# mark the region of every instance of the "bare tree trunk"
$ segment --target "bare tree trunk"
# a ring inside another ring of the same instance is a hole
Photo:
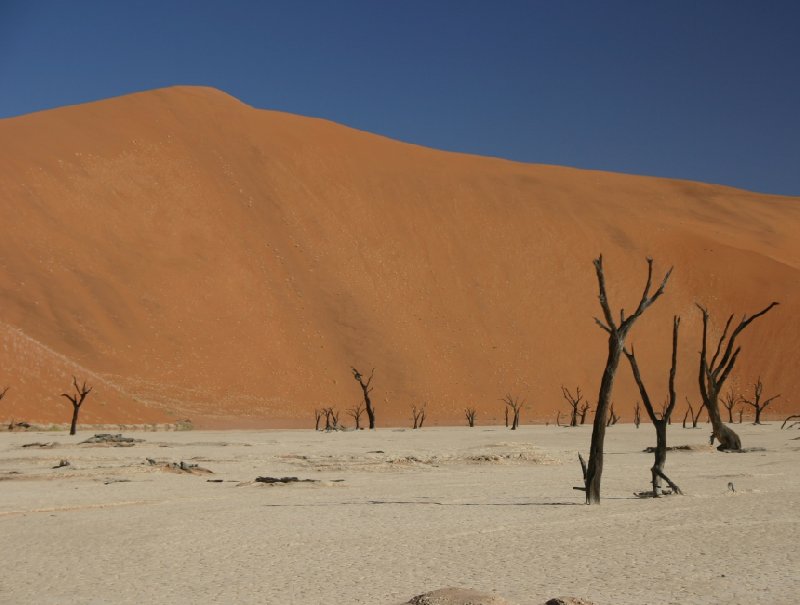
[[[745,315],[728,339],[728,331],[733,320],[733,314],[729,317],[712,358],[708,360],[708,345],[707,340],[709,317],[708,311],[704,307],[697,305],[702,314],[703,322],[702,347],[700,356],[699,373],[699,383],[702,399],[710,418],[713,430],[713,435],[719,442],[718,450],[741,450],[741,441],[738,435],[729,427],[722,422],[719,410],[719,394],[721,389],[733,368],[742,348],[735,346],[735,341],[738,335],[754,320],[766,314],[779,303],[773,302],[761,311],[749,317]]]
[[[608,410],[610,406],[614,380],[627,335],[635,322],[650,305],[662,295],[672,269],[667,272],[656,292],[650,297],[650,290],[652,283],[652,259],[648,258],[648,276],[641,300],[634,313],[625,318],[624,311],[620,311],[619,326],[616,322],[610,308],[605,287],[605,279],[602,262],[602,255],[594,261],[599,288],[599,300],[605,321],[595,318],[596,323],[609,334],[607,359],[601,382],[594,422],[585,482],[587,504],[599,504],[602,472],[603,468],[603,450]]]
[[[372,390],[371,383],[373,379],[375,370],[373,368],[370,376],[366,382],[363,381],[362,375],[356,368],[351,367],[355,380],[358,381],[362,391],[367,414],[369,423],[369,429],[375,429],[375,415],[373,406],[370,398],[370,394]]]
[[[475,408],[465,408],[465,416],[469,427],[474,427],[476,412]]]
[[[73,412],[71,422],[70,431],[70,435],[76,435],[77,424],[80,407],[79,405],[73,405]]]
[[[590,407],[590,404],[587,402],[585,402],[581,409],[580,422],[581,425],[585,424],[586,417]]]
[[[576,389],[576,394],[573,396],[571,392],[567,388],[562,385],[561,388],[563,396],[570,406],[570,427],[576,427],[578,423],[579,406],[583,396],[579,385]],[[557,418],[557,424],[560,424]],[[585,412],[582,413],[585,417]]]
[[[70,435],[75,435],[76,433],[77,423],[79,411],[81,406],[93,387],[87,387],[85,380],[82,385],[79,385],[75,376],[73,376],[73,386],[75,390],[75,394],[74,395],[63,393],[62,396],[68,399],[71,403],[73,407],[73,412],[70,431]]]
[[[355,406],[347,410],[347,414],[353,418],[355,422],[355,430],[361,430],[360,419],[365,410],[363,403],[359,403]]]
[[[633,375],[638,387],[647,412],[655,428],[657,438],[654,453],[654,463],[651,468],[652,486],[652,497],[659,497],[661,493],[661,479],[665,480],[674,493],[681,494],[680,488],[668,478],[664,471],[667,453],[667,426],[677,400],[674,386],[677,367],[677,354],[680,317],[674,316],[673,323],[672,360],[668,385],[669,398],[660,418],[657,417],[642,379],[633,350],[629,353],[625,350],[625,355],[629,361]]]
[[[522,401],[508,394],[503,400],[506,405],[506,425],[508,425],[508,413],[510,409],[513,414],[512,421],[511,430],[516,430],[519,424],[520,412],[525,402],[523,399]]]
[[[754,424],[758,425],[761,424],[761,412],[776,399],[780,397],[780,394],[762,401],[763,389],[763,385],[760,376],[754,386],[754,394],[753,399],[742,398],[741,401],[746,404],[754,408],[755,414]]]
[[[421,406],[421,408],[417,408],[414,404],[412,407],[413,429],[422,428],[425,418],[425,405]]]
[[[800,418],[800,415],[789,415],[784,421],[780,428],[783,430],[788,422],[791,420],[795,419]]]
[[[727,409],[729,418],[728,419],[728,424],[734,424],[733,415],[732,411],[736,404],[742,402],[741,397],[735,394],[732,387],[730,388],[723,399],[723,406]]]
[[[613,386],[616,369],[618,368],[621,352],[624,344],[615,339],[609,338],[609,347],[606,365],[602,378],[595,415],[586,474],[586,498],[587,504],[599,504],[602,472],[603,468],[603,450],[606,427],[606,418]]]

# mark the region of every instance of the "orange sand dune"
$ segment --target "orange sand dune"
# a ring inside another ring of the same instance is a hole
[[[0,381],[13,387],[0,405],[0,418],[66,422],[70,404],[60,396],[75,374],[95,385],[80,418],[86,422],[151,422],[190,418],[199,426],[309,426],[315,406],[354,406],[361,394],[348,368],[375,369],[374,392],[379,425],[408,423],[411,405],[427,402],[429,423],[461,423],[464,406],[477,406],[479,424],[502,420],[501,396],[509,392],[528,400],[522,421],[553,419],[562,404],[559,385],[580,386],[594,398],[605,359],[605,335],[592,321],[599,312],[592,258],[604,253],[612,304],[633,309],[641,293],[648,255],[655,257],[658,276],[672,264],[676,269],[665,294],[635,327],[632,337],[647,382],[659,401],[665,389],[672,313],[683,316],[678,392],[695,400],[700,321],[695,300],[710,307],[717,331],[729,313],[754,312],[775,299],[782,304],[742,336],[743,351],[733,380],[741,391],[761,374],[769,393],[784,394],[772,411],[777,416],[797,407],[800,319],[800,205],[797,198],[769,196],[713,185],[519,163],[437,151],[397,142],[321,120],[255,109],[213,89],[180,86],[0,121],[0,301]],[[630,422],[635,390],[627,367],[621,366],[616,391],[617,410]]]

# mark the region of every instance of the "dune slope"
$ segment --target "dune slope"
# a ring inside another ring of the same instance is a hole
[[[710,307],[717,335],[729,313],[753,313],[775,299],[782,304],[742,336],[743,349],[733,381],[743,391],[760,375],[770,393],[784,393],[772,410],[777,416],[792,408],[799,357],[800,200],[696,183],[519,163],[437,151],[397,142],[321,120],[254,109],[213,88],[174,87],[0,121],[0,219],[5,228],[0,243],[0,381],[13,387],[0,405],[0,417],[65,422],[70,408],[62,394],[75,374],[96,386],[81,415],[84,422],[151,422],[190,418],[199,426],[309,426],[315,406],[353,407],[361,396],[348,368],[375,369],[374,392],[379,424],[406,424],[412,404],[427,402],[430,423],[461,423],[465,405],[478,407],[478,423],[502,421],[502,396],[508,392],[528,400],[522,421],[552,419],[562,404],[559,387],[579,385],[594,398],[605,359],[606,339],[591,317],[600,314],[592,259],[603,252],[612,305],[634,308],[646,276],[645,256],[653,256],[658,277],[670,266],[676,267],[666,293],[635,327],[631,338],[651,391],[665,393],[672,314],[683,316],[678,396],[698,400],[696,377],[701,324],[695,301]],[[635,390],[627,367],[621,366],[615,395],[623,421],[631,419]]]

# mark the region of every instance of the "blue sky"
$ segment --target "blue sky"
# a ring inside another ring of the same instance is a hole
[[[800,196],[800,3],[776,1],[531,1],[341,0],[297,1],[32,1],[0,0],[0,118],[175,84],[216,86],[253,106],[327,118],[359,128],[427,146],[518,160],[721,183],[763,192]]]

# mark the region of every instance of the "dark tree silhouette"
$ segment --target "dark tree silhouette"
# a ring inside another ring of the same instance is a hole
[[[365,411],[365,408],[363,402],[359,402],[357,405],[347,410],[347,414],[353,418],[355,423],[355,429],[360,431],[360,421],[361,417]]]
[[[465,416],[469,427],[475,427],[476,408],[465,408]]]
[[[661,411],[661,416],[664,417],[666,413],[666,409],[668,406],[668,402],[666,402],[662,404]],[[668,418],[668,425],[671,425],[671,414]]]
[[[691,418],[692,422],[692,428],[697,428],[698,421],[704,407],[702,403],[699,406],[696,414],[695,414],[693,405],[686,396],[687,408],[686,413],[683,419],[683,428],[686,428],[686,422],[687,418]]]
[[[576,391],[574,396],[565,386],[561,385],[562,395],[570,406],[570,427],[575,427],[578,425],[579,407],[583,398],[580,387],[576,387]]]
[[[755,412],[755,418],[753,424],[761,424],[761,412],[776,399],[782,396],[779,394],[762,401],[763,391],[763,384],[760,377],[759,377],[756,383],[753,385],[754,391],[753,399],[742,398],[742,402],[754,408]]]
[[[513,413],[511,428],[511,430],[516,430],[519,424],[521,410],[525,403],[523,399],[521,402],[518,398],[512,397],[511,395],[507,395],[502,399],[506,405],[506,412],[510,409]]]
[[[616,414],[614,410],[614,405],[612,401],[609,411],[609,416],[606,425],[608,427],[615,425],[619,421],[620,417]]]
[[[594,261],[599,289],[598,296],[604,319],[595,318],[596,323],[608,334],[608,356],[602,377],[593,427],[589,458],[585,476],[586,504],[599,504],[603,463],[603,449],[607,419],[613,388],[614,379],[624,347],[626,337],[636,321],[662,294],[673,269],[668,270],[656,291],[651,295],[653,264],[652,258],[647,258],[648,268],[647,280],[639,303],[635,311],[627,316],[622,308],[619,312],[619,325],[615,320],[607,297],[602,255]]]
[[[667,424],[676,404],[676,396],[674,387],[677,364],[677,351],[680,317],[674,316],[673,324],[672,360],[668,384],[669,397],[667,406],[660,419],[657,417],[641,377],[634,351],[632,346],[630,353],[626,350],[624,352],[630,364],[633,375],[638,387],[647,412],[656,430],[657,441],[654,451],[654,464],[651,469],[652,479],[652,497],[659,497],[661,490],[661,480],[663,478],[676,495],[682,493],[678,486],[669,479],[664,472],[664,468],[667,452]]]
[[[784,421],[780,428],[781,428],[782,431],[786,426],[787,423],[791,420],[800,419],[800,415],[789,415]],[[795,425],[799,423],[798,422],[794,422],[788,426],[791,428]]]
[[[335,431],[340,429],[339,422],[339,412],[332,407],[322,409],[325,416],[325,431]]]
[[[319,426],[321,421],[321,419],[324,414],[324,410],[322,409],[316,409],[314,410],[315,420],[315,431],[319,431],[320,430]]]
[[[6,386],[0,393],[0,401],[4,398],[10,387]],[[14,420],[12,419],[11,423],[9,425],[9,430],[12,430],[14,424]]]
[[[355,367],[351,367],[354,378],[359,384],[363,393],[364,402],[369,422],[369,429],[375,429],[375,418],[374,409],[369,395],[372,391],[374,389],[370,386],[374,376],[374,367],[368,379],[365,383],[362,375]]]
[[[742,402],[742,398],[738,395],[735,394],[732,386],[725,395],[722,400],[722,404],[728,412],[728,423],[733,425],[733,409],[737,404]]]
[[[75,435],[76,433],[77,422],[80,408],[93,387],[87,387],[85,380],[80,386],[75,376],[73,376],[73,385],[75,390],[74,394],[63,393],[62,396],[67,398],[73,404],[73,412],[70,430],[70,435]]]
[[[580,410],[580,423],[581,425],[585,424],[586,417],[588,412],[590,408],[591,407],[589,402],[585,401]]]
[[[718,450],[741,450],[741,440],[733,430],[722,422],[719,409],[719,395],[725,382],[729,376],[741,351],[741,347],[736,347],[735,342],[740,333],[756,319],[764,315],[777,305],[777,301],[772,303],[752,316],[744,315],[737,326],[728,336],[734,315],[730,315],[711,359],[708,358],[708,333],[709,313],[703,306],[696,304],[702,315],[703,322],[702,345],[700,354],[699,377],[700,392],[712,425],[712,438],[719,440]]]
[[[416,405],[412,405],[412,409],[413,429],[422,428],[425,419],[426,413],[426,405],[428,404],[424,404],[418,408]]]
[[[637,430],[640,426],[641,418],[641,406],[639,401],[637,400],[634,407],[634,423]]]

